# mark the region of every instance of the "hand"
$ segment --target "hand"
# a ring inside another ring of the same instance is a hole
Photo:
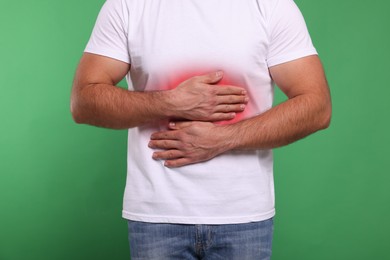
[[[223,72],[220,71],[193,77],[183,82],[174,89],[170,90],[170,102],[172,103],[171,107],[174,108],[174,117],[196,121],[207,121],[211,122],[215,121],[232,120],[236,115],[236,113],[244,111],[246,105],[249,99],[244,88],[228,85],[215,85],[223,78]]]
[[[187,122],[171,122],[169,125],[170,130],[153,133],[148,147],[155,149],[160,149],[163,151],[157,151],[153,153],[153,159],[158,160],[165,160],[164,165],[168,167],[178,167],[208,160],[228,150],[229,148],[229,138],[225,137],[223,131],[221,131],[224,126],[219,126],[209,122],[202,122],[191,121]]]

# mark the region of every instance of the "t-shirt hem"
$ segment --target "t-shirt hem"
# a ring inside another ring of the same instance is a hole
[[[263,221],[271,218],[275,216],[275,209],[273,209],[268,212],[261,214],[249,216],[227,217],[184,217],[162,216],[153,216],[137,214],[131,213],[126,211],[122,211],[122,217],[129,220],[144,222],[153,223],[160,223],[183,224],[216,224],[214,225],[223,224],[238,224],[254,222]]]
[[[274,57],[270,59],[268,59],[267,63],[268,67],[270,67],[284,63],[312,55],[316,55],[318,54],[315,48],[309,48],[311,49],[307,49],[300,51],[295,52],[280,56]]]
[[[96,54],[107,57],[115,59],[130,64],[130,62],[129,58],[125,55],[119,53],[112,50],[102,49],[96,49],[91,47],[87,47],[84,51],[84,52],[89,53]]]

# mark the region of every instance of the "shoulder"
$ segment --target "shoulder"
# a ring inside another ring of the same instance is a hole
[[[104,7],[115,10],[123,10],[128,9],[128,5],[129,7],[132,1],[133,0],[106,0],[104,3]]]
[[[267,21],[271,20],[273,17],[282,11],[290,9],[295,6],[296,6],[293,0],[255,0],[255,2],[260,13],[266,22]]]
[[[264,15],[270,16],[269,19],[274,13],[278,13],[278,11],[285,10],[294,9],[298,7],[294,1],[295,0],[255,0],[257,5],[262,12],[264,12]]]

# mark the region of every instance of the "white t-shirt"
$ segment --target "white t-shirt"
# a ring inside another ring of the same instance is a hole
[[[305,56],[316,54],[301,13],[292,0],[111,0],[107,0],[100,13],[91,37],[85,51],[113,58],[131,64],[131,69],[127,77],[130,90],[145,91],[172,89],[189,77],[219,70],[224,71],[224,77],[221,83],[236,85],[246,88],[250,97],[250,101],[245,111],[232,120],[224,123],[231,123],[257,115],[271,108],[273,100],[273,82],[269,74],[269,67]],[[128,129],[128,172],[123,207],[123,218],[147,222],[201,224],[219,224],[242,223],[265,220],[275,215],[274,203],[273,162],[271,150],[243,151],[228,152],[206,162],[171,169],[164,167],[163,162],[152,160],[153,149],[147,148],[151,133],[167,128],[167,120],[156,123]]]

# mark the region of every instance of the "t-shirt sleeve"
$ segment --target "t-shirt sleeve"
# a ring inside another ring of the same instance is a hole
[[[268,67],[283,63],[307,56],[317,54],[316,50],[313,45],[306,24],[302,15],[296,4],[295,4],[293,0],[276,0],[276,4],[274,7],[270,17],[268,26],[269,43],[267,59]]]
[[[85,52],[96,54],[116,59],[130,64],[130,57],[128,47],[128,10],[124,0],[107,0],[100,11],[90,38],[85,50]]]

